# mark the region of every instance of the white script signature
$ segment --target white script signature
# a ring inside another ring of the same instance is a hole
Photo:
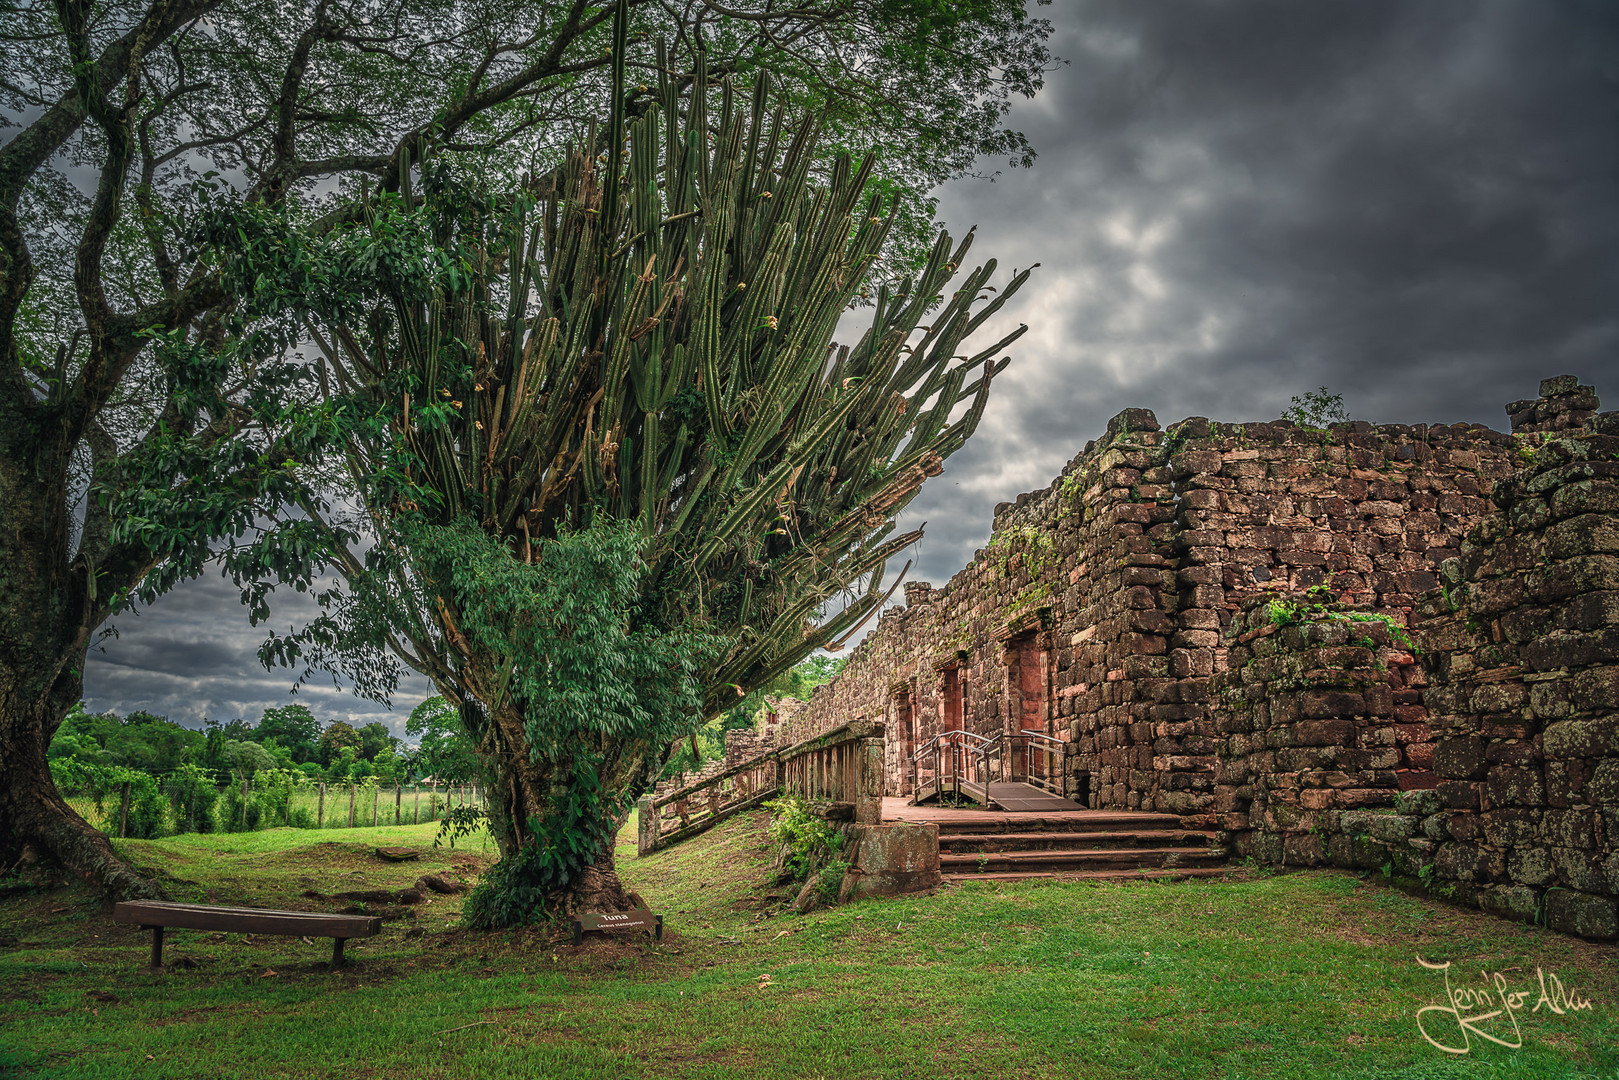
[[[1417,961],[1423,968],[1444,972],[1446,1004],[1428,1005],[1416,1011],[1417,1026],[1424,1038],[1439,1050],[1454,1054],[1470,1053],[1473,1036],[1513,1049],[1522,1048],[1523,1042],[1516,1014],[1525,1008],[1533,990],[1510,990],[1506,977],[1500,972],[1482,972],[1484,988],[1452,987],[1449,974],[1451,962],[1431,963],[1418,956]],[[1565,988],[1557,976],[1536,966],[1539,995],[1530,1013],[1539,1013],[1544,1007],[1550,1016],[1593,1009],[1592,1002]],[[1460,1036],[1460,1045],[1434,1037],[1436,1032],[1448,1041]]]

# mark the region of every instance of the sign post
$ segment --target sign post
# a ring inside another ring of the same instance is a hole
[[[575,947],[582,943],[584,933],[588,931],[634,929],[650,932],[656,941],[662,941],[663,916],[644,909],[634,909],[629,911],[604,914],[583,914],[572,919],[572,942]]]

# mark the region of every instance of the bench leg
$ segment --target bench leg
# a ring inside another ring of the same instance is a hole
[[[152,939],[150,967],[155,968],[161,968],[164,927],[160,925],[155,925],[142,928],[152,930]]]
[[[334,939],[334,944],[331,965],[334,968],[343,966],[344,962],[344,945],[346,938],[338,937]]]
[[[655,916],[654,940],[661,942],[663,934],[663,916],[659,914]]]

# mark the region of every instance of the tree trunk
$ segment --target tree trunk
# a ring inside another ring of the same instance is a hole
[[[90,883],[109,899],[166,898],[162,889],[141,876],[115,854],[107,838],[73,811],[57,792],[48,767],[47,748],[67,713],[82,697],[82,674],[91,635],[105,618],[112,593],[139,581],[150,565],[118,557],[105,542],[109,514],[93,501],[85,510],[77,555],[70,557],[71,517],[67,507],[66,449],[50,444],[49,431],[34,424],[35,417],[9,409],[0,394],[0,874],[18,865],[31,851]]]
[[[662,762],[659,749],[639,740],[603,740],[588,748],[598,760],[598,791],[617,802],[601,802],[595,821],[579,828],[600,830],[601,846],[595,858],[575,874],[566,886],[549,890],[544,901],[545,913],[564,916],[625,911],[640,906],[640,899],[625,888],[616,871],[613,840],[633,809],[635,797],[650,786]],[[571,794],[567,763],[533,758],[519,716],[510,711],[489,729],[479,748],[489,777],[484,803],[504,863],[515,859],[525,847],[545,842],[543,837],[529,835],[530,822],[552,825]]]
[[[30,848],[92,885],[110,900],[169,898],[161,888],[139,874],[115,854],[106,836],[83,820],[59,795],[49,771],[46,748],[69,708],[44,694],[28,692],[27,683],[0,665],[0,874],[26,860]],[[78,679],[74,679],[73,699],[77,701]]]

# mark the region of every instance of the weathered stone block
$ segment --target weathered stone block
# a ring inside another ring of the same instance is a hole
[[[1365,700],[1361,694],[1343,691],[1318,690],[1304,692],[1299,697],[1300,711],[1303,716],[1314,719],[1340,717],[1353,717],[1361,714],[1365,708]]]
[[[1597,831],[1599,816],[1594,810],[1576,809],[1547,809],[1542,819],[1541,835],[1548,844],[1559,847],[1589,849],[1598,847]]]
[[[1598,718],[1569,720],[1554,723],[1545,729],[1542,738],[1543,753],[1549,758],[1598,758],[1608,756],[1619,756],[1619,715]]]
[[[1544,806],[1546,801],[1543,777],[1539,770],[1513,766],[1499,766],[1490,770],[1486,779],[1487,791],[1491,805],[1496,807],[1515,806]]]
[[[1389,852],[1384,845],[1368,837],[1358,837],[1340,833],[1329,838],[1327,845],[1328,857],[1335,865],[1358,869],[1377,869],[1389,861]]]
[[[1336,801],[1338,806],[1344,809],[1351,809],[1377,807],[1386,807],[1391,805],[1398,790],[1390,788],[1346,788],[1338,791]]]
[[[1612,898],[1565,890],[1550,890],[1545,897],[1546,920],[1551,927],[1562,932],[1584,937],[1606,940],[1619,936],[1619,904]]]
[[[1476,810],[1478,806],[1478,794],[1477,785],[1469,780],[1443,781],[1434,789],[1443,803],[1448,809],[1459,810]]]
[[[1395,814],[1374,815],[1369,831],[1373,838],[1388,844],[1395,844],[1408,839],[1416,833],[1422,818]]]
[[[1318,866],[1327,861],[1326,848],[1320,837],[1314,833],[1297,833],[1282,838],[1282,862],[1288,866]]]
[[[853,826],[850,839],[855,846],[851,899],[870,896],[890,896],[936,888],[942,881],[938,856],[938,826],[933,824],[896,823],[892,824]]]
[[[1514,881],[1530,885],[1546,885],[1555,879],[1555,866],[1548,848],[1537,846],[1515,848],[1508,854],[1507,865],[1509,877]]]
[[[1434,772],[1443,778],[1461,780],[1482,780],[1487,772],[1486,754],[1488,745],[1485,739],[1472,737],[1440,739],[1435,748],[1433,762]]]
[[[1526,808],[1492,809],[1478,816],[1486,839],[1490,844],[1500,847],[1531,843],[1538,839],[1541,814],[1538,810]]]
[[[1480,907],[1488,913],[1514,921],[1533,922],[1539,910],[1539,891],[1522,885],[1500,886],[1479,890],[1478,897]]]
[[[1558,880],[1572,888],[1589,892],[1604,892],[1607,886],[1605,869],[1600,856],[1597,852],[1581,848],[1553,847],[1550,852]]]

